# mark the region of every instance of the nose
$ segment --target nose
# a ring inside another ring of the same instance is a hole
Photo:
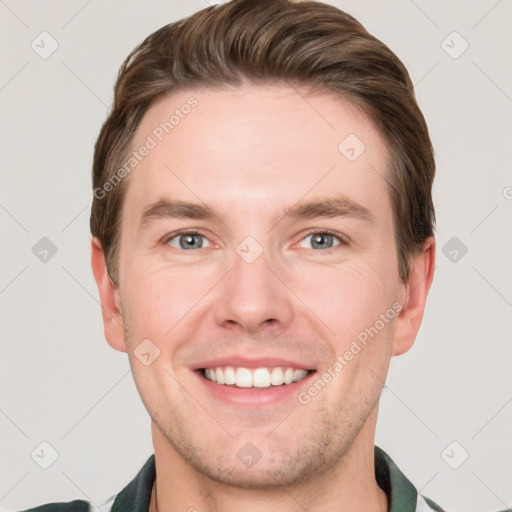
[[[288,327],[293,317],[292,293],[283,283],[279,270],[275,264],[271,264],[264,251],[255,261],[249,262],[239,255],[235,254],[231,271],[221,282],[218,290],[215,311],[215,317],[217,324],[230,329],[253,334],[265,330],[279,330]]]

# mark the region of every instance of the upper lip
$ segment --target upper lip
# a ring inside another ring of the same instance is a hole
[[[224,367],[226,366],[252,368],[279,367],[310,370],[314,370],[314,367],[310,364],[296,360],[288,359],[277,357],[267,357],[249,358],[241,356],[236,356],[230,355],[201,361],[191,366],[193,370],[208,368]]]

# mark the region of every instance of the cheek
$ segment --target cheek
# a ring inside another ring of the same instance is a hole
[[[316,283],[325,285],[324,291],[316,293],[311,299],[312,309],[316,308],[319,317],[329,326],[331,333],[326,341],[331,345],[333,352],[333,360],[325,371],[331,375],[335,375],[332,392],[325,395],[324,400],[336,402],[340,408],[352,407],[359,408],[364,406],[363,402],[373,403],[380,394],[381,385],[385,380],[391,352],[394,323],[396,311],[393,307],[396,297],[394,281],[384,272],[380,272],[355,264],[345,266],[338,273],[326,272],[326,276],[317,275]]]
[[[182,319],[186,317],[205,293],[215,281],[216,273],[206,269],[178,267],[172,268],[167,264],[158,265],[150,264],[139,264],[134,260],[131,264],[124,267],[126,279],[121,278],[122,287],[121,294],[123,307],[133,332],[142,338],[146,337],[158,342],[168,339],[171,331]]]
[[[312,272],[297,272],[295,277],[296,283],[295,288],[307,307],[323,321],[329,329],[336,343],[343,344],[357,336],[364,328],[374,324],[381,314],[386,312],[392,305],[396,297],[396,286],[389,272],[356,262],[348,262],[338,268],[331,266],[318,267]]]

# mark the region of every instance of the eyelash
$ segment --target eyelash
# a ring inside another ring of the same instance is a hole
[[[334,237],[340,244],[327,249],[313,249],[315,248],[308,249],[317,252],[330,252],[340,247],[348,245],[348,241],[346,237],[336,233],[336,232],[326,229],[328,230],[312,230],[306,233],[299,241],[299,243],[307,238],[312,235],[330,235]]]
[[[332,236],[338,240],[339,244],[328,249],[315,249],[313,248],[309,250],[320,252],[329,252],[339,247],[348,245],[348,240],[346,236],[343,236],[333,231],[327,229],[321,230],[312,230],[308,232],[300,239],[298,243],[302,242],[305,239],[310,236],[315,234],[328,235]],[[162,243],[166,245],[174,238],[181,236],[190,235],[198,235],[207,238],[205,235],[197,231],[187,230],[173,233],[167,236],[162,239]]]

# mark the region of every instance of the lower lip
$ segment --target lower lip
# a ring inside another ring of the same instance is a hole
[[[310,372],[303,380],[286,385],[274,386],[266,388],[241,388],[234,386],[229,386],[216,383],[203,377],[199,371],[195,371],[196,375],[209,392],[213,394],[218,399],[238,405],[259,405],[275,404],[275,403],[297,395],[301,389],[308,385],[309,381],[316,372]]]

